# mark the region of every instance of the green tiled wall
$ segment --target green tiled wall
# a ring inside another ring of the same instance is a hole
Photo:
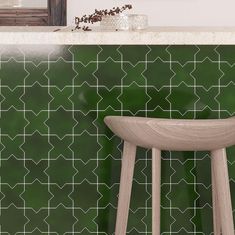
[[[222,118],[232,116],[235,112],[235,46],[38,46],[0,46],[0,53],[0,164],[0,234],[60,234],[78,234],[87,235],[91,234],[110,235],[114,233],[114,229],[121,160],[122,142],[105,127],[102,119],[107,115],[130,115],[154,117],[199,119],[200,118]],[[162,225],[161,230],[164,235],[173,234],[211,234],[212,228],[210,157],[207,152],[162,152]],[[128,234],[151,234],[151,165],[150,150],[139,149],[136,163],[134,183],[128,229]],[[235,147],[227,150],[234,209],[235,197]]]

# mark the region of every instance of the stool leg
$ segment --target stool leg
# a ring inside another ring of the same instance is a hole
[[[215,180],[214,166],[213,165],[214,162],[212,160],[211,170],[212,188],[212,194],[213,212],[213,219],[214,235],[220,235],[221,233],[220,215],[218,204],[218,200],[217,191],[218,191],[216,187]]]
[[[152,235],[160,235],[160,202],[161,184],[161,151],[155,148],[153,148],[152,151]]]
[[[136,146],[130,143],[125,141],[124,144],[123,154],[122,159],[121,176],[120,181],[119,194],[118,205],[116,222],[115,235],[126,235],[127,224],[128,220],[129,209],[131,193],[133,176],[134,170],[136,151]]]
[[[229,181],[228,171],[227,164],[226,150],[224,149],[218,149],[220,150],[215,150],[211,152],[212,156],[212,164],[214,172],[214,177],[216,192],[217,199],[220,215],[220,221],[222,232],[223,235],[234,235],[234,230],[233,217],[231,199]]]

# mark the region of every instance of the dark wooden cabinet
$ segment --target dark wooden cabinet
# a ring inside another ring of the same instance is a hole
[[[0,9],[0,26],[48,26],[48,9],[22,9],[18,8],[20,9]]]
[[[49,25],[56,26],[54,25],[61,26],[65,26],[67,23],[67,0],[48,0],[48,5],[49,21]]]
[[[0,9],[0,26],[65,26],[67,23],[67,0],[48,0],[48,7],[44,9],[39,9],[41,8],[36,9],[22,8],[5,8]]]

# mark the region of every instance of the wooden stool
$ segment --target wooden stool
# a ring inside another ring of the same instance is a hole
[[[160,235],[160,208],[161,166],[161,150],[180,151],[200,151],[211,150],[211,155],[213,212],[214,234],[219,235],[234,235],[234,229],[230,190],[227,163],[226,150],[225,148],[235,144],[235,118],[203,120],[187,120],[165,119],[146,118],[136,117],[129,117],[107,116],[104,120],[108,127],[118,136],[124,140],[124,145],[119,193],[117,217],[116,222],[115,235],[126,235],[131,192],[136,152],[136,146],[152,149],[152,235]]]

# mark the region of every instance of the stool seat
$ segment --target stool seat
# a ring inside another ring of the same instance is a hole
[[[182,151],[188,151],[192,150],[199,151],[214,150],[224,148],[235,144],[235,118],[219,119],[194,120],[182,119],[172,119],[150,118],[139,117],[117,116],[107,116],[104,120],[107,126],[119,137],[135,145],[147,148],[155,148],[163,150]]]
[[[190,151],[200,151],[209,150],[211,154],[211,172],[212,190],[213,212],[213,219],[214,235],[230,235],[234,235],[234,230],[233,215],[230,191],[228,170],[227,163],[226,148],[235,144],[235,118],[222,119],[196,120],[147,118],[143,117],[107,116],[104,120],[107,125],[114,133],[124,140],[120,183],[115,235],[126,235],[129,208],[130,204],[131,192],[135,162],[136,150],[137,146],[139,146],[152,149],[152,235],[161,235],[160,227],[161,177],[161,150]]]

